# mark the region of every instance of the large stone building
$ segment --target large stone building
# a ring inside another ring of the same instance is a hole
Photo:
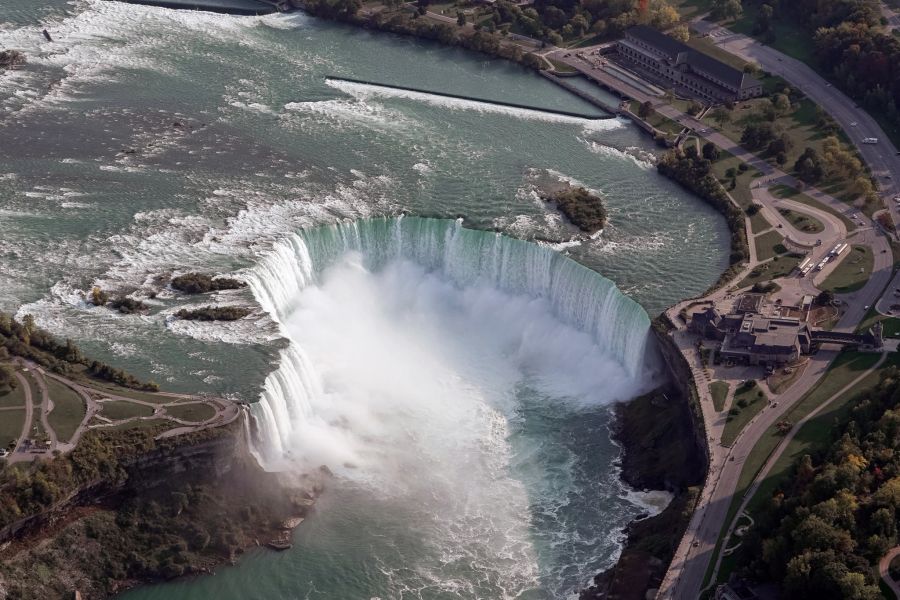
[[[734,101],[760,96],[762,92],[762,84],[754,77],[697,50],[648,26],[638,25],[627,30],[624,37],[617,42],[616,48],[620,55],[672,86],[684,88],[700,98],[713,102]]]
[[[801,354],[809,354],[814,345],[826,343],[857,347],[861,349],[876,350],[882,348],[882,328],[879,322],[867,333],[855,334],[812,329],[799,319],[788,317],[767,317],[754,312],[738,312],[722,316],[713,306],[692,315],[689,324],[690,329],[703,337],[720,341],[718,353],[722,358],[753,365],[781,366],[797,361]]]

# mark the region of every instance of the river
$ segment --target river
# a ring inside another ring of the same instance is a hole
[[[246,18],[91,0],[6,0],[0,8],[0,48],[22,49],[28,64],[0,78],[0,308],[34,315],[39,325],[76,341],[90,354],[177,391],[207,391],[261,404],[254,414],[271,422],[271,438],[259,455],[270,468],[301,468],[299,462],[330,462],[339,476],[285,554],[255,552],[212,576],[133,591],[126,598],[556,598],[569,596],[617,557],[623,525],[647,507],[618,481],[617,448],[608,438],[609,406],[652,385],[653,369],[625,340],[646,337],[646,315],[708,287],[727,264],[728,232],[717,213],[655,172],[652,142],[623,119],[590,120],[448,98],[441,92],[592,115],[598,109],[518,66],[458,50],[320,21],[299,13]],[[525,240],[568,239],[571,230],[531,192],[535,172],[585,185],[605,197],[609,225],[595,240],[510,246],[482,228]],[[165,285],[172,273],[195,270],[232,274],[252,283],[247,289],[219,293],[214,301],[252,307],[252,317],[230,324],[176,321],[172,312],[211,300],[179,296]],[[136,295],[152,306],[148,315],[124,315],[85,303],[84,294],[94,286]],[[396,251],[384,258],[389,236],[401,236],[407,250],[432,235],[463,254]],[[435,91],[425,94],[334,81],[335,76]],[[562,299],[554,289],[571,285],[577,290],[578,305]],[[486,256],[504,257],[502,268],[478,262]],[[604,321],[584,318],[605,306]],[[436,218],[419,228],[412,215]],[[599,275],[572,270],[577,262]],[[276,302],[274,288],[291,292]]]

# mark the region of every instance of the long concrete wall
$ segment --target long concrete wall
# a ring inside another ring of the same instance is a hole
[[[612,119],[617,117],[613,114],[594,115],[571,111],[546,108],[516,103],[497,101],[465,95],[439,92],[418,88],[385,84],[377,82],[349,78],[331,77],[329,80],[377,86],[390,89],[420,93],[456,99],[471,101],[493,105],[528,110],[592,120]],[[596,102],[591,102],[596,105]]]

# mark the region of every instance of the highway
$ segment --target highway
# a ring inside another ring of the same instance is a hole
[[[840,127],[844,130],[871,170],[878,183],[879,191],[886,202],[896,225],[900,223],[900,205],[891,199],[900,193],[900,158],[897,154],[897,149],[874,119],[847,96],[824,79],[806,64],[762,44],[745,35],[734,33],[716,24],[696,19],[690,26],[699,33],[707,34],[717,46],[745,60],[757,63],[766,71],[779,75],[801,91],[831,115]],[[865,144],[861,141],[866,138],[878,138],[878,144]]]

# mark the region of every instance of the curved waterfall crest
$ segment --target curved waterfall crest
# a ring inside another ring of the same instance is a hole
[[[643,371],[650,321],[643,307],[621,293],[610,280],[549,248],[496,233],[464,228],[459,221],[413,217],[397,217],[341,223],[302,230],[277,242],[244,276],[259,303],[280,324],[290,315],[303,288],[316,284],[321,273],[351,251],[359,253],[367,270],[377,271],[394,260],[408,260],[432,272],[438,272],[459,287],[490,286],[508,294],[545,300],[558,320],[590,336],[613,357],[619,361],[630,376],[636,377]],[[261,439],[270,447],[260,453],[270,457],[282,456],[298,421],[315,420],[309,399],[322,392],[322,381],[300,346],[293,341],[281,352],[280,366],[267,377],[260,401],[253,406]],[[282,326],[282,334],[290,340],[290,335]]]

